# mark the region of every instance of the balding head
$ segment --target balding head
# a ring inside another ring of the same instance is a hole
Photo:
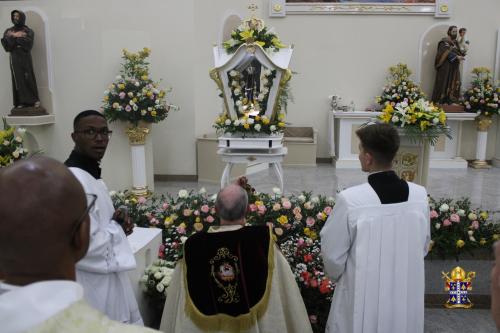
[[[224,188],[218,193],[216,203],[216,208],[217,212],[222,224],[245,224],[245,215],[247,210],[248,200],[247,194],[245,190],[239,186],[232,184]]]
[[[0,241],[0,269],[6,281],[16,284],[21,284],[50,279],[74,279],[74,264],[86,254],[89,238],[89,216],[83,216],[87,206],[86,196],[80,183],[62,163],[46,157],[36,157],[19,161],[0,171]],[[83,218],[83,222],[79,226],[77,222]]]

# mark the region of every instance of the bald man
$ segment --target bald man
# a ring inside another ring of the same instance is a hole
[[[272,237],[270,229],[266,226],[245,226],[245,219],[248,203],[247,193],[239,186],[231,184],[219,192],[216,202],[216,208],[220,221],[220,227],[211,227],[208,232],[197,233],[187,240],[184,247],[184,257],[177,265],[170,285],[160,328],[162,332],[175,333],[188,332],[192,333],[207,332],[243,332],[247,333],[270,332],[307,333],[312,331],[304,304],[292,272],[285,258],[277,248]]]
[[[126,325],[112,321],[88,305],[83,299],[83,288],[75,282],[75,263],[85,256],[89,245],[89,211],[95,202],[96,196],[86,196],[80,183],[64,165],[52,159],[41,157],[37,157],[17,162],[0,171],[0,220],[0,275],[3,280],[0,284],[0,331],[4,333],[26,332],[156,332],[145,328]]]

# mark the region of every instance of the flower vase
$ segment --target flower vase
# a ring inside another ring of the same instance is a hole
[[[132,193],[136,196],[147,196],[149,192],[147,184],[146,154],[145,146],[147,134],[150,132],[149,124],[140,122],[137,126],[130,126],[126,131],[131,149],[132,168],[133,176],[133,182]]]
[[[412,140],[412,139],[405,135],[405,132],[399,131],[401,140],[400,147],[393,163],[393,168],[400,178],[426,187],[427,183],[429,167],[430,149],[430,145],[429,141],[424,139],[419,141]]]
[[[476,159],[471,163],[471,167],[477,169],[488,169],[492,167],[486,162],[486,150],[487,146],[488,130],[492,123],[492,117],[480,114],[475,120],[477,126],[478,134],[476,144]]]

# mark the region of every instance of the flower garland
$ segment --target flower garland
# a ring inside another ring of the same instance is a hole
[[[24,141],[23,137],[26,130],[23,128],[15,128],[8,125],[5,118],[3,118],[3,122],[4,130],[0,130],[0,168],[5,167],[11,164],[20,159],[25,158],[28,154],[28,150],[22,146]]]
[[[468,112],[475,112],[478,116],[480,115],[490,117],[500,113],[500,86],[495,87],[492,81],[491,72],[488,68],[480,67],[473,69],[472,72],[474,76],[470,88],[464,94],[462,103],[467,111]]]
[[[376,102],[383,107],[390,103],[393,106],[399,103],[404,102],[411,104],[420,99],[425,98],[425,96],[418,85],[417,85],[411,80],[409,78],[412,72],[406,64],[400,63],[389,68],[389,76],[387,80],[389,83],[384,88],[381,96],[376,96]]]
[[[104,93],[104,103],[102,107],[105,116],[112,122],[118,120],[127,121],[137,126],[139,121],[144,121],[150,123],[156,123],[166,118],[171,108],[177,109],[177,107],[167,103],[165,96],[167,92],[159,87],[159,83],[152,81],[149,76],[149,63],[145,60],[150,54],[150,49],[145,48],[137,53],[130,52],[125,49],[122,50],[124,62],[121,70],[114,83],[112,83]]]
[[[440,135],[445,135],[451,139],[450,130],[446,123],[447,118],[445,113],[442,109],[423,99],[421,99],[409,105],[406,101],[398,103],[394,106],[388,102],[378,117],[382,122],[392,124],[402,129],[411,140],[418,141],[423,138],[428,139],[433,146],[436,143]]]
[[[277,51],[281,48],[287,47],[280,40],[273,30],[266,27],[263,20],[253,17],[250,19],[242,21],[241,25],[231,32],[231,38],[223,43],[224,48],[228,54],[234,53],[242,44],[246,43],[250,44],[255,43],[262,47],[265,50]]]

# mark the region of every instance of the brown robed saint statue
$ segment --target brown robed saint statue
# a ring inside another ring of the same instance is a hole
[[[432,102],[440,104],[453,104],[458,102],[460,98],[461,81],[460,72],[460,65],[464,58],[465,54],[461,52],[459,44],[457,40],[458,30],[456,26],[450,26],[447,33],[447,37],[440,40],[435,60],[436,76],[432,98]]]
[[[14,107],[11,111],[11,116],[29,116],[46,114],[45,109],[41,107],[38,92],[33,66],[31,54],[31,50],[34,42],[34,31],[25,25],[26,17],[23,11],[15,10],[11,12],[11,19],[14,26],[7,29],[4,33],[1,43],[6,52],[10,53],[10,63],[13,91],[13,101]]]

